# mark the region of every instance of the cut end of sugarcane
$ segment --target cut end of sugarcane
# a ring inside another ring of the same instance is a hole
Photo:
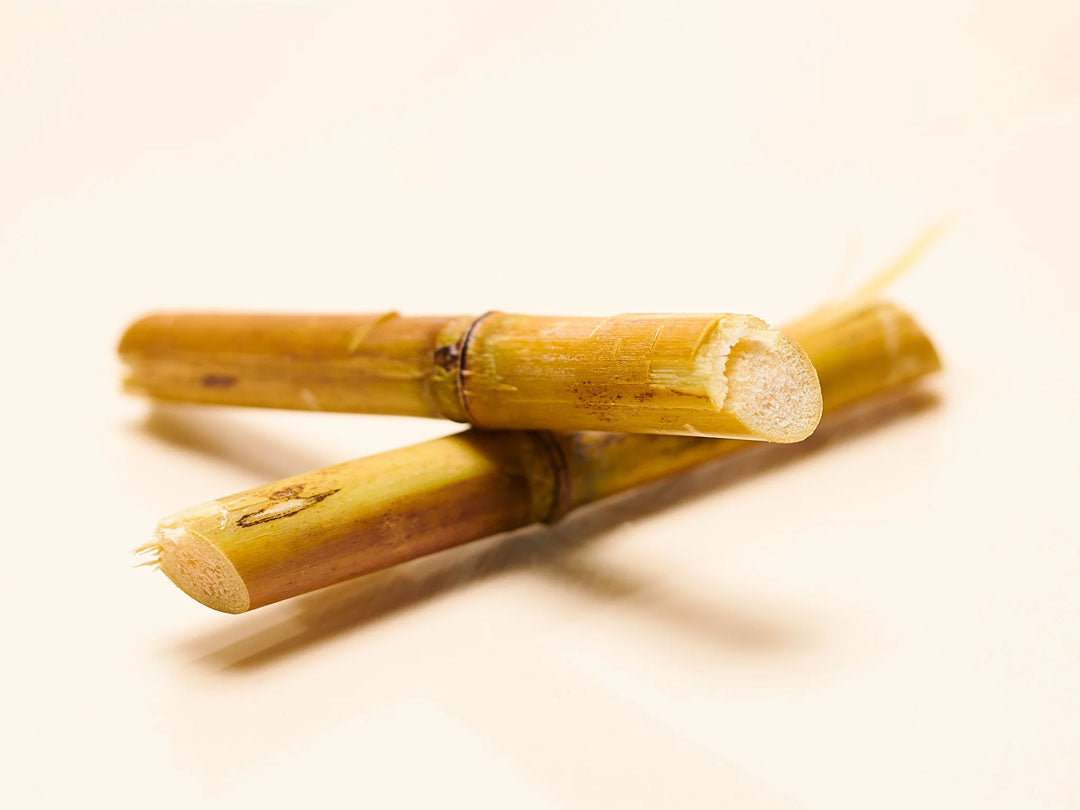
[[[157,528],[154,541],[144,548],[152,547],[156,554],[159,567],[174,584],[190,596],[208,607],[227,613],[242,613],[250,608],[250,599],[247,587],[237,570],[220,549],[173,518],[165,518]]]
[[[802,441],[813,432],[821,418],[823,405],[820,385],[815,368],[804,350],[780,331],[766,328],[750,328],[737,335],[720,336],[727,344],[725,356],[719,357],[710,388],[710,397],[717,408],[728,412],[744,425],[751,436],[768,442],[787,443]]]

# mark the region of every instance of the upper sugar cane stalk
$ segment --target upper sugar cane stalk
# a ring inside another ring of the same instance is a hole
[[[123,337],[118,350],[127,367],[126,389],[156,398],[218,404],[442,417],[491,429],[595,430],[704,436],[794,442],[809,436],[821,417],[821,393],[816,373],[805,352],[794,341],[757,318],[743,315],[621,315],[609,318],[531,316],[492,312],[480,317],[403,317],[396,314],[323,316],[188,313],[151,315],[132,324]]]
[[[176,513],[161,522],[154,540],[145,547],[179,588],[210,607],[227,612],[242,612],[485,536],[538,522],[554,520],[577,507],[743,449],[749,445],[742,441],[601,432],[471,431],[303,474]],[[828,413],[912,382],[940,367],[932,343],[908,314],[891,304],[875,303],[801,322],[792,328],[817,365]]]

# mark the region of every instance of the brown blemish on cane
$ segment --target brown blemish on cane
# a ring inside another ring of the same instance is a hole
[[[201,378],[201,383],[204,387],[217,388],[230,388],[238,382],[238,377],[229,375],[207,374]]]
[[[437,348],[434,354],[434,363],[439,367],[447,371],[451,371],[457,363],[460,357],[460,350],[458,345],[454,344],[450,345],[444,345]]]
[[[245,528],[283,518],[292,516],[322,501],[341,490],[335,489],[307,496],[300,496],[301,486],[290,486],[272,493],[270,497],[276,499],[273,503],[258,510],[242,516],[237,520],[237,525]]]

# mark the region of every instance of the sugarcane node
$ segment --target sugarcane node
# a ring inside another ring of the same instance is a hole
[[[461,409],[465,416],[465,421],[476,424],[470,409],[466,382],[469,353],[473,337],[482,321],[497,313],[493,310],[489,310],[478,317],[471,323],[461,338],[460,358],[458,363],[457,382],[457,391]]]
[[[542,518],[541,522],[548,524],[556,522],[566,515],[572,508],[573,484],[568,462],[562,446],[555,435],[548,431],[530,431],[530,434],[539,445],[547,456],[552,473],[554,490],[551,507],[547,515]]]

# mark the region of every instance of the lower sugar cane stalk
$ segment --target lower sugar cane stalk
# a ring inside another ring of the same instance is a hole
[[[729,440],[589,432],[470,431],[304,474],[179,512],[161,522],[155,540],[146,546],[167,576],[192,597],[217,610],[239,613],[498,532],[560,517],[571,509],[743,449],[749,443]],[[826,408],[830,412],[911,382],[940,367],[931,342],[909,315],[893,305],[877,302],[796,328],[818,366]]]
[[[739,438],[781,442],[800,441],[813,431],[821,415],[820,389],[812,364],[799,346],[759,319],[742,315],[621,315],[609,318],[531,316],[492,312],[480,317],[402,317],[396,314],[313,316],[178,313],[147,316],[129,327],[118,348],[127,370],[127,390],[163,399],[235,405],[442,417],[490,429],[600,430]]]

